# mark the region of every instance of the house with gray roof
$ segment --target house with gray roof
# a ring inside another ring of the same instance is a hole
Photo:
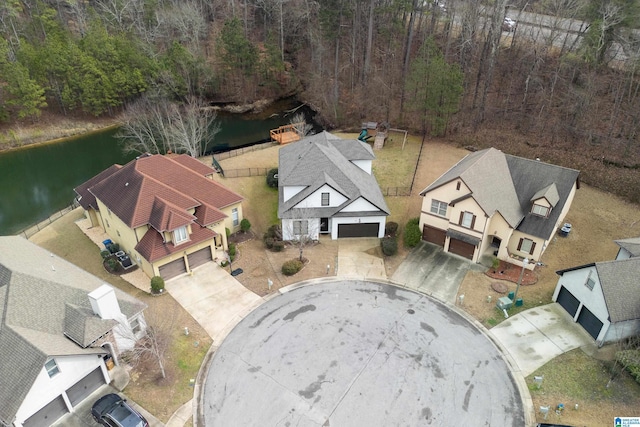
[[[317,240],[320,234],[329,234],[332,239],[348,237],[384,237],[386,218],[390,212],[377,182],[372,173],[372,162],[375,156],[370,146],[362,141],[342,139],[327,132],[323,132],[282,147],[279,152],[278,189],[279,195],[278,217],[282,220],[283,240],[296,240],[302,237]]]
[[[640,275],[640,256],[603,262],[598,262],[557,271],[559,279],[553,295],[553,300],[559,303],[596,341],[600,345],[617,341],[640,334],[640,283],[638,279]]]
[[[634,237],[636,238],[631,238],[616,240],[614,241],[620,248],[616,257],[616,259],[626,259],[634,257],[640,257],[640,237]]]
[[[121,352],[133,348],[135,341],[144,335],[146,326],[143,318],[144,303],[104,283],[96,277],[18,236],[0,237],[0,426],[48,426],[66,413],[71,411],[97,388],[111,380],[105,359],[116,360]]]
[[[423,198],[420,220],[423,240],[443,247],[445,251],[459,255],[476,262],[490,264],[494,257],[519,266],[525,265],[529,269],[533,269],[536,261],[540,260],[546,248],[558,229],[562,225],[579,185],[579,171],[542,162],[509,155],[493,148],[489,148],[469,154],[448,170],[420,193]]]

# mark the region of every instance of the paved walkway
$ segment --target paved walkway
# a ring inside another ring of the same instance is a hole
[[[590,346],[595,347],[595,342],[581,326],[573,321],[567,312],[557,302],[529,309],[511,317],[488,331],[511,356],[524,378],[530,375],[545,364],[561,354],[579,347]]]

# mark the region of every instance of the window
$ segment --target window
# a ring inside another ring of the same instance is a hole
[[[130,326],[132,330],[133,333],[137,335],[141,330],[142,329],[140,323],[139,318],[137,317],[130,322]]]
[[[60,371],[55,359],[51,359],[45,363],[45,369],[46,369],[49,376],[51,378],[60,373]]]
[[[523,238],[519,240],[519,242],[517,250],[532,255],[535,249],[536,243],[529,239]]]
[[[460,217],[460,222],[459,220],[460,225],[466,228],[473,229],[473,228],[475,224],[475,215],[474,215],[470,212],[461,212]]]
[[[329,206],[329,200],[330,194],[328,193],[322,193],[321,196],[321,205],[324,206]]]
[[[296,235],[304,235],[308,234],[308,221],[306,220],[296,220],[298,221],[293,221],[293,234]]]
[[[588,289],[593,290],[593,289],[595,285],[595,280],[591,277],[592,273],[592,271],[589,271],[589,272],[585,285]]]
[[[431,205],[431,213],[441,216],[446,216],[447,208],[447,203],[443,202],[433,199]]]
[[[177,244],[176,245],[185,241],[188,239],[187,230],[186,226],[184,226],[179,228],[174,231],[174,244]]]
[[[239,222],[238,208],[233,208],[232,211],[232,215],[233,225],[234,227],[238,226]]]
[[[536,215],[542,216],[543,217],[547,217],[549,213],[549,208],[541,205],[534,204],[531,212]]]
[[[456,185],[456,190],[460,190],[461,186],[461,184],[459,180]]]
[[[107,228],[110,228],[110,225],[108,219],[105,218],[105,220]]]

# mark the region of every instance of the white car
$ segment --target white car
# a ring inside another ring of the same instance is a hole
[[[515,29],[516,25],[516,21],[508,17],[505,17],[502,26],[502,30],[504,31],[513,32]]]

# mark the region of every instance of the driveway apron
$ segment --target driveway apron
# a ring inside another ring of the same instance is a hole
[[[192,271],[192,275],[185,275],[169,280],[166,284],[167,291],[183,306],[218,344],[228,332],[249,312],[263,302],[262,298],[248,290],[225,270],[214,263],[208,263]]]
[[[512,357],[520,369],[521,374],[525,377],[531,374],[555,357],[573,349],[590,345],[595,346],[595,342],[581,326],[573,321],[567,312],[557,302],[543,306],[537,307],[518,313],[489,330],[489,334],[493,336]]]
[[[421,242],[404,260],[391,278],[393,282],[405,285],[409,288],[432,296],[444,302],[455,303],[456,296],[460,285],[468,270],[472,269],[482,271],[484,267],[462,258],[445,252],[437,245]]]

